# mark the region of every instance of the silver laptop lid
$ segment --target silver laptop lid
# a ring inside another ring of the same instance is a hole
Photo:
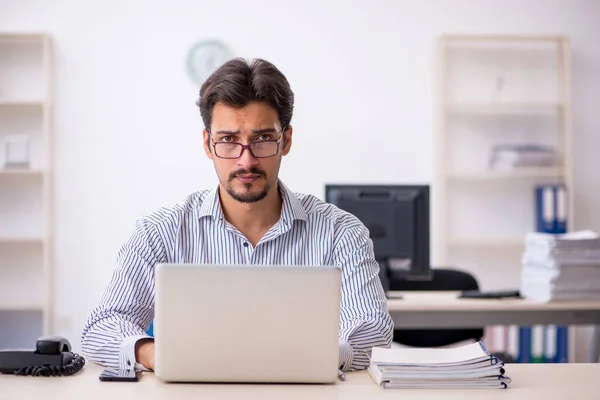
[[[341,284],[341,270],[331,266],[276,266],[161,264],[156,267],[155,342],[155,374],[165,381],[226,382],[333,382],[337,379]]]

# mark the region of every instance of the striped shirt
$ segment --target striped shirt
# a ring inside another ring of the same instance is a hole
[[[348,371],[366,368],[369,362],[368,355],[373,346],[390,347],[393,334],[393,322],[387,309],[386,297],[379,279],[379,266],[374,257],[373,244],[366,227],[354,216],[311,195],[293,194],[283,183],[279,182],[282,205],[281,217],[254,247],[245,238],[241,232],[225,220],[217,189],[196,192],[171,208],[162,208],[138,220],[133,233],[118,252],[117,265],[99,303],[91,313],[82,332],[82,351],[86,358],[105,366],[126,369],[137,364],[135,358],[135,344],[140,339],[149,337],[146,333],[154,317],[154,266],[160,263],[290,265],[339,266],[342,271],[339,342],[340,348],[339,362],[342,370]]]

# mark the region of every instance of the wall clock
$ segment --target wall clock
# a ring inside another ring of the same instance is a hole
[[[204,82],[215,70],[233,57],[231,50],[223,43],[217,40],[202,41],[194,45],[189,51],[187,59],[187,71],[190,78],[197,85],[201,86]]]

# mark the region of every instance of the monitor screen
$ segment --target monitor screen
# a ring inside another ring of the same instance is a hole
[[[406,279],[429,279],[431,274],[430,266],[429,185],[326,185],[326,202],[333,204],[357,217],[368,229],[374,246],[375,258],[390,271],[404,272]]]

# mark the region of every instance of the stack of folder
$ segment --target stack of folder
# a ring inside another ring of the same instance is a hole
[[[368,372],[376,383],[386,389],[403,388],[507,388],[511,379],[505,375],[504,363],[490,354],[481,341],[469,345],[453,348],[394,348],[390,349],[380,348],[373,348]]]
[[[520,292],[522,297],[538,301],[567,300],[600,300],[600,235],[590,230],[561,234],[554,234],[534,232],[528,233],[526,237],[526,246],[522,260],[521,283]]]

